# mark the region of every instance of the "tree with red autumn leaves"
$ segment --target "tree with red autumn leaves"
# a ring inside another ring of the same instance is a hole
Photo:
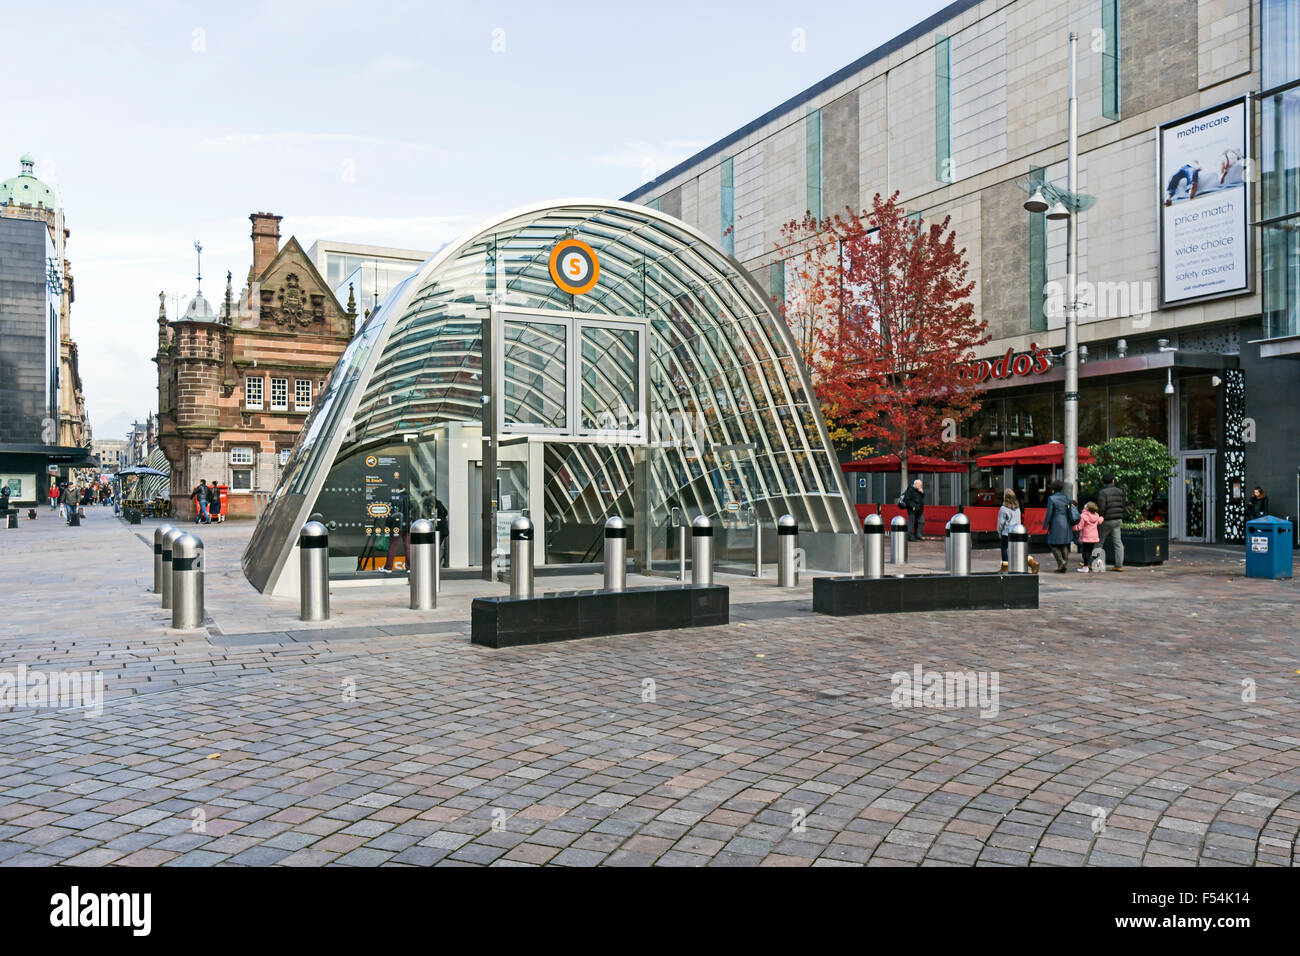
[[[899,455],[903,487],[908,481],[908,458],[920,454],[952,455],[968,451],[975,439],[961,437],[959,425],[980,409],[979,390],[958,379],[958,366],[973,359],[973,349],[989,341],[986,322],[975,320],[965,250],[956,247],[949,216],[939,223],[925,223],[903,212],[896,193],[887,200],[876,194],[871,210],[820,220],[810,215],[783,228],[783,248],[794,249],[792,301],[786,317],[814,381],[814,388],[828,423],[838,438],[869,441],[874,453]]]

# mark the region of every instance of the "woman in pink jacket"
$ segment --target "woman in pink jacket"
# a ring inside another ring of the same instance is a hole
[[[1079,544],[1082,562],[1082,566],[1076,570],[1088,573],[1094,547],[1099,543],[1099,527],[1103,519],[1095,502],[1089,501],[1081,513],[1079,522],[1072,529],[1080,533]]]

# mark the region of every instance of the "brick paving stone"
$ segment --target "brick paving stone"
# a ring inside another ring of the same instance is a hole
[[[447,581],[438,611],[414,615],[386,589],[346,589],[321,637],[267,645],[230,636],[257,632],[302,635],[294,603],[255,595],[241,577],[238,561],[252,525],[233,522],[205,530],[210,615],[221,628],[174,633],[148,593],[149,549],[126,525],[95,510],[79,530],[49,521],[19,525],[25,546],[0,552],[0,587],[22,599],[0,628],[0,667],[87,668],[105,673],[104,714],[0,712],[0,865],[623,865],[1294,865],[1300,836],[1300,729],[1293,714],[1292,640],[1251,608],[1295,616],[1300,584],[1244,579],[1239,552],[1180,545],[1161,567],[1067,582],[1043,576],[1038,611],[834,619],[807,613],[810,585],[776,596],[770,582],[720,574],[732,590],[732,626],[489,651],[469,646],[464,625],[471,596],[501,591],[490,581]],[[987,721],[973,709],[892,708],[890,674],[927,669],[993,671],[1000,675],[1000,714]],[[92,630],[84,608],[53,581],[33,581],[21,556],[35,548],[58,567],[90,549],[105,559]],[[915,548],[915,568],[935,569],[942,550],[930,541]],[[344,677],[355,680],[359,698],[345,704],[338,690]],[[657,701],[639,700],[644,676],[657,680]],[[1240,700],[1242,675],[1256,681],[1256,700]],[[976,570],[994,567],[997,552],[976,552]],[[190,832],[195,807],[206,812],[205,833]],[[1104,832],[1093,833],[1096,808],[1106,811]],[[590,587],[588,580],[561,578],[557,586]],[[506,830],[493,829],[494,811],[505,812]]]

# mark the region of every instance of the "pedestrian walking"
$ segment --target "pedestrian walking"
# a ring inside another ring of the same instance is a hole
[[[214,520],[220,523],[222,519],[220,488],[215,481],[209,483],[210,492],[209,507],[209,513],[210,521]]]
[[[1072,535],[1072,517],[1070,513],[1073,509],[1070,500],[1064,493],[1064,483],[1055,479],[1050,486],[1052,493],[1048,498],[1043,527],[1048,536],[1048,545],[1057,564],[1056,573],[1065,573],[1068,568],[1068,558]]]
[[[997,516],[997,531],[1000,540],[1001,560],[1000,572],[1008,571],[1009,551],[1008,536],[1012,527],[1021,523],[1021,509],[1015,491],[1009,488],[1004,491],[1003,501]]]
[[[1085,506],[1074,529],[1079,533],[1079,543],[1082,565],[1077,570],[1081,572],[1089,572],[1094,550],[1098,547],[1100,539],[1099,528],[1104,521],[1095,502],[1089,501]]]
[[[911,541],[923,541],[924,521],[924,493],[922,480],[917,478],[900,498],[900,502],[908,514],[909,522],[908,536]]]
[[[1269,500],[1262,487],[1257,485],[1248,499],[1246,505],[1246,521],[1264,517],[1269,514]]]
[[[195,523],[210,523],[209,506],[211,491],[205,479],[201,479],[199,483],[191,492],[191,498],[196,502],[196,512]]]
[[[8,517],[9,505],[11,492],[7,482],[0,486],[0,516]]]
[[[1099,534],[1099,540],[1103,547],[1108,540],[1111,544],[1112,550],[1111,570],[1122,571],[1124,560],[1124,548],[1122,540],[1122,524],[1128,499],[1125,490],[1117,485],[1113,473],[1108,473],[1103,476],[1103,485],[1097,495],[1097,507],[1103,521]]]
[[[57,482],[51,481],[48,490],[48,498],[51,511],[57,511],[59,503],[59,488]]]
[[[77,486],[70,482],[62,491],[61,500],[64,506],[66,524],[71,525],[73,516],[78,505],[79,497]]]

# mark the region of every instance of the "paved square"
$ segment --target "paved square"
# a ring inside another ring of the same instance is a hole
[[[797,591],[776,591],[773,580],[718,576],[733,588],[732,625],[493,651],[468,644],[468,600],[505,586],[448,580],[437,612],[408,611],[403,587],[334,590],[332,621],[311,627],[296,620],[296,604],[256,596],[237,567],[250,524],[199,528],[207,546],[209,627],[173,632],[150,592],[152,525],[128,526],[96,507],[81,528],[67,528],[49,511],[5,534],[0,552],[0,673],[96,670],[104,675],[103,712],[18,707],[0,715],[0,865],[673,865],[1294,865],[1300,817],[1300,698],[1296,583],[1246,580],[1239,551],[1175,545],[1170,564],[1097,576],[1044,574],[1039,611],[954,612],[833,619],[812,614],[808,577]],[[894,706],[895,679],[921,672],[974,672],[985,680],[981,701],[950,682],[933,706]],[[922,545],[916,566],[942,565],[941,544]],[[555,587],[598,585],[590,575],[556,579]],[[976,570],[996,567],[996,552],[979,552]]]

